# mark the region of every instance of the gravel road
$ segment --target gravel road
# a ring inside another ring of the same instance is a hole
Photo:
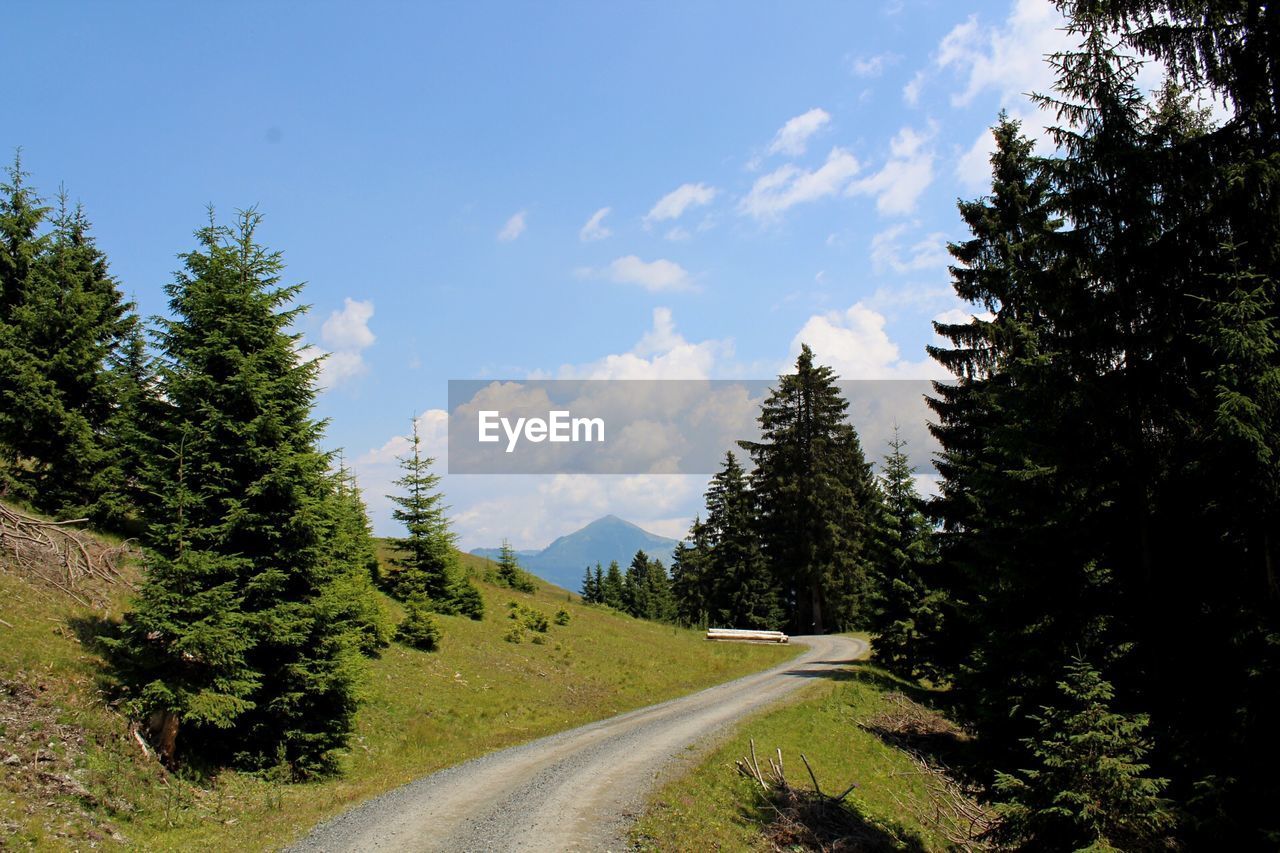
[[[807,648],[803,654],[777,667],[687,696],[641,709],[490,754],[427,776],[386,793],[319,826],[289,850],[308,851],[619,851],[626,849],[626,832],[660,778],[704,751],[727,726],[866,652],[866,643],[845,636],[792,637]]]

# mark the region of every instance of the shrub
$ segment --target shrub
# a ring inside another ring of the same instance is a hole
[[[395,636],[396,640],[412,647],[427,651],[433,651],[439,646],[440,630],[432,614],[432,601],[424,596],[414,596],[406,604],[406,615],[397,628]]]

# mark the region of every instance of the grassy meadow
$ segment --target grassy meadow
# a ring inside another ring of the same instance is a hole
[[[633,831],[632,840],[638,849],[649,851],[791,849],[787,836],[778,834],[774,812],[760,801],[758,783],[738,772],[734,762],[749,755],[753,738],[761,766],[781,748],[786,778],[793,788],[813,790],[801,753],[809,760],[823,792],[836,797],[852,784],[858,785],[845,800],[844,829],[857,835],[858,846],[840,848],[873,851],[938,851],[964,848],[955,841],[967,833],[967,825],[937,807],[938,776],[925,772],[895,738],[885,736],[883,727],[900,719],[904,702],[913,718],[926,720],[935,741],[942,742],[951,756],[964,750],[965,738],[942,718],[906,698],[907,692],[926,703],[927,697],[870,664],[860,661],[809,687],[788,703],[747,719],[704,760],[657,791]]]
[[[211,778],[165,771],[145,754],[102,690],[102,664],[92,645],[102,617],[0,566],[0,849],[77,849],[126,846],[135,849],[270,849],[284,846],[327,817],[414,778],[488,752],[687,693],[767,667],[797,653],[796,647],[709,644],[698,633],[636,619],[580,603],[577,596],[542,583],[535,594],[521,594],[477,580],[487,606],[484,621],[438,616],[443,635],[440,651],[426,653],[394,644],[369,664],[365,699],[340,777],[296,785],[227,770]],[[545,613],[552,623],[542,642],[504,642],[511,600]],[[465,554],[460,558],[474,575],[484,576],[486,561]],[[109,618],[118,618],[127,596],[116,589]],[[398,619],[400,604],[384,597],[381,604]],[[568,625],[555,625],[554,617],[561,608],[569,614]]]

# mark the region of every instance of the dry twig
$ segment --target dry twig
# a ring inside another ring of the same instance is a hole
[[[0,503],[0,569],[8,569],[57,589],[84,606],[105,606],[106,600],[102,587],[120,584],[132,586],[120,571],[121,562],[131,549],[129,540],[117,546],[105,546],[76,527],[88,519],[50,521],[23,513]]]

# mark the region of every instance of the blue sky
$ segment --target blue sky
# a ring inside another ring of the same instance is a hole
[[[448,379],[523,376],[626,378],[768,377],[784,370],[804,339],[846,378],[937,376],[923,352],[935,317],[966,315],[947,284],[945,240],[964,237],[954,201],[983,191],[990,125],[1002,107],[1043,126],[1021,93],[1050,84],[1042,54],[1066,45],[1052,4],[1038,0],[904,3],[242,3],[198,4],[52,2],[7,8],[0,145],[22,149],[33,183],[48,196],[61,184],[84,203],[115,274],[147,315],[165,312],[163,289],[210,202],[226,216],[253,204],[266,216],[260,238],[285,254],[288,281],[304,281],[312,310],[300,327],[316,350],[330,352],[319,412],[331,420],[327,441],[355,462],[379,533],[393,532],[385,497],[410,419],[418,416],[431,453],[441,455]],[[462,545],[536,546],[610,511],[664,534],[677,535],[700,508],[704,479],[669,477],[472,477],[445,479]]]

